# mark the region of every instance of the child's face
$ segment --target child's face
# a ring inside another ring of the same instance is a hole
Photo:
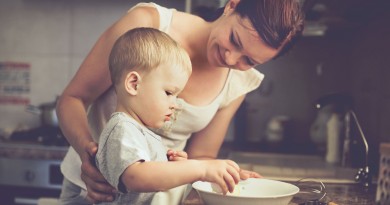
[[[165,122],[171,120],[172,115],[176,106],[176,100],[177,96],[184,88],[189,76],[183,69],[176,66],[168,65],[161,65],[149,73],[142,76],[142,80],[139,85],[137,97],[137,104],[139,105],[136,113],[139,119],[147,126],[153,128],[159,128],[163,126]]]

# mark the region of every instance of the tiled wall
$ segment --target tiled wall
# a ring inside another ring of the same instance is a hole
[[[54,101],[70,80],[97,39],[104,30],[139,1],[121,0],[13,0],[0,0],[0,62],[22,62],[31,64],[30,79],[30,100],[33,105]],[[0,129],[13,129],[18,126],[38,126],[40,121],[38,116],[26,112],[23,105],[0,104]],[[174,7],[180,10],[184,10],[184,1],[178,0],[154,0],[158,4],[169,7]]]

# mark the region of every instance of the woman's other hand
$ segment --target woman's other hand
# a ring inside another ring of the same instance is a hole
[[[187,160],[188,158],[188,154],[184,151],[176,151],[169,149],[167,152],[167,156],[169,161],[176,161]]]
[[[98,147],[95,142],[91,142],[86,146],[84,154],[80,155],[82,163],[81,170],[81,179],[85,182],[87,189],[87,198],[90,202],[94,203],[105,202],[109,202],[114,200],[114,194],[116,193],[116,189],[110,185],[96,167],[94,162]]]
[[[240,178],[241,180],[245,180],[249,178],[262,178],[262,176],[256,172],[251,171],[247,170],[240,170]]]

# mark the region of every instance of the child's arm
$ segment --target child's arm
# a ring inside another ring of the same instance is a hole
[[[213,182],[219,185],[225,195],[228,191],[233,192],[235,184],[236,184],[240,181],[239,167],[236,163],[230,160],[179,160],[181,161],[157,162],[152,161],[150,162],[137,162],[128,167],[121,176],[121,179],[127,190],[141,192],[149,192],[162,191],[199,180]]]
[[[168,160],[170,161],[174,161],[187,160],[188,158],[188,154],[184,151],[176,151],[169,149],[167,153]],[[240,176],[241,180],[245,180],[249,178],[261,178],[263,177],[259,174],[255,172],[247,170],[240,169]]]

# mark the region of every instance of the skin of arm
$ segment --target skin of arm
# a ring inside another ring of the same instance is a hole
[[[147,27],[155,27],[159,25],[153,24],[152,14],[145,15],[145,13],[153,13],[157,12],[153,9],[140,7],[133,10],[117,22],[106,31],[103,34],[98,40],[82,64],[72,80],[61,95],[57,105],[57,112],[59,119],[61,128],[70,144],[72,145],[79,154],[83,152],[87,144],[93,141],[89,130],[86,111],[89,105],[108,89],[112,84],[109,73],[108,64],[108,59],[110,51],[117,38],[125,32],[133,28],[142,26]],[[131,21],[131,17],[140,19],[136,21]],[[143,16],[145,18],[139,18],[139,16]]]
[[[116,191],[107,182],[92,162],[97,150],[97,145],[92,139],[88,124],[86,111],[89,105],[108,89],[112,84],[109,76],[108,61],[109,53],[116,39],[125,32],[136,27],[158,27],[157,15],[157,11],[152,8],[139,7],[129,12],[106,31],[101,36],[81,65],[75,76],[65,89],[58,101],[57,106],[57,115],[59,119],[59,124],[63,133],[70,144],[76,151],[79,155],[82,162],[81,171],[82,169],[82,180],[86,183],[88,191],[88,198],[91,202],[96,203],[103,201],[110,201],[114,199],[109,193]]]
[[[223,191],[224,194],[234,191],[234,187],[240,180],[239,166],[234,162],[230,160],[178,160],[180,161],[156,162],[137,162],[128,167],[121,176],[121,180],[126,187],[128,191],[145,192],[163,191],[185,184],[191,183],[199,180],[213,182],[219,185]]]
[[[239,107],[245,98],[245,95],[239,97],[233,101],[227,106],[217,111],[216,115],[214,117],[207,127],[200,131],[192,135],[186,150],[190,159],[215,159],[223,142],[225,136],[230,122]],[[262,176],[258,173],[246,170],[240,170],[240,177],[244,180],[250,177],[253,178],[258,178]]]
[[[229,104],[229,105],[217,111],[216,115],[214,117],[210,123],[202,130],[192,135],[186,150],[190,159],[215,159],[223,142],[225,136],[230,122],[235,113],[246,96],[240,96]]]

